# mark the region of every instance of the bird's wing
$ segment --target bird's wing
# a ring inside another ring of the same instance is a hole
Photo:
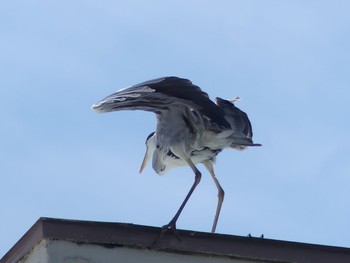
[[[189,80],[176,77],[164,77],[161,78],[150,80],[121,90],[109,96],[93,105],[93,109],[98,112],[106,112],[122,110],[142,110],[154,112],[160,114],[164,111],[170,111],[176,107],[181,107],[196,111],[210,120],[211,122],[224,129],[229,129],[230,125],[224,117],[224,111],[208,98],[208,94],[202,91],[199,87],[195,85]]]

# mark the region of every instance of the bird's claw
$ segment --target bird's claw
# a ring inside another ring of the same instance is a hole
[[[176,228],[176,222],[170,221],[169,223],[163,226],[162,225],[162,229],[159,235],[155,241],[154,241],[152,245],[155,245],[163,237],[166,232],[171,231],[176,237],[181,244],[182,241]]]
[[[174,222],[173,220],[171,221],[167,224],[162,226],[162,229],[166,231],[169,230],[173,231],[175,230],[176,232],[176,222]]]

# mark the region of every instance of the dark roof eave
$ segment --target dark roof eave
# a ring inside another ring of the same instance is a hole
[[[28,231],[8,252],[0,261],[0,263],[16,262],[24,256],[43,239],[54,239],[71,241],[77,243],[96,244],[108,247],[121,246],[169,251],[180,253],[192,253],[201,254],[218,255],[235,258],[248,259],[258,259],[267,261],[300,262],[350,262],[350,249],[348,248],[319,245],[301,243],[258,238],[199,232],[184,230],[177,230],[181,238],[181,243],[172,232],[165,233],[163,237],[155,244],[153,244],[159,234],[162,228],[130,224],[71,220],[48,218],[40,218]]]

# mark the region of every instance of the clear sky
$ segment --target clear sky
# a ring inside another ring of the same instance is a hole
[[[195,178],[188,167],[174,169],[164,176],[158,176],[149,165],[142,175],[137,174],[144,154],[146,135],[155,130],[156,120],[152,113],[134,111],[97,114],[90,109],[92,104],[121,88],[154,78],[171,75],[188,78],[208,93],[213,100],[216,96],[227,98],[242,97],[237,105],[248,113],[253,126],[255,142],[264,144],[262,148],[252,148],[243,152],[228,150],[219,154],[215,170],[226,194],[217,231],[226,234],[259,236],[263,233],[266,238],[350,247],[350,144],[348,138],[350,127],[349,117],[350,85],[350,1],[184,1],[55,1],[0,1],[0,210],[0,257],[42,216],[59,218],[131,223],[161,227],[172,218]],[[178,222],[178,229],[210,231],[215,211],[217,192],[210,176],[200,164],[203,177]]]

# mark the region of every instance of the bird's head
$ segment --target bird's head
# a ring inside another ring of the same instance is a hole
[[[156,134],[155,132],[151,132],[153,133],[149,134],[145,142],[146,146],[146,152],[144,157],[140,168],[139,173],[143,173],[142,172],[147,164],[148,161],[153,154],[156,148]]]

